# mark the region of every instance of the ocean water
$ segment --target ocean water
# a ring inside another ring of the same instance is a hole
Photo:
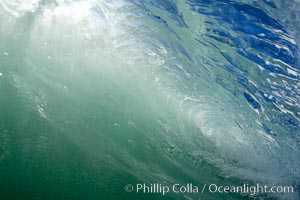
[[[169,199],[292,199],[300,199],[300,57],[299,49],[300,39],[300,0],[294,0],[251,0],[35,0],[0,0],[0,199],[44,200]],[[294,187],[294,193],[255,194],[212,193],[208,191],[200,194],[191,193],[175,194],[144,194],[124,191],[126,184],[157,183],[165,185],[192,183],[201,186],[205,184],[232,185],[250,184],[286,185]]]

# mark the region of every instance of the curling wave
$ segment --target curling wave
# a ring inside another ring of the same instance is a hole
[[[299,19],[297,12],[300,8],[299,1],[233,1],[221,0],[213,1],[191,0],[182,1],[168,0],[120,0],[116,1],[100,0],[0,0],[0,110],[0,154],[1,171],[5,172],[0,177],[1,189],[8,198],[25,196],[31,199],[42,199],[46,192],[48,199],[97,199],[101,194],[103,198],[115,199],[130,198],[123,193],[124,184],[137,181],[168,183],[193,181],[197,183],[222,183],[235,184],[247,181],[275,185],[293,185],[297,191],[292,194],[283,194],[267,197],[282,199],[299,199],[300,161],[300,104]],[[247,196],[236,196],[229,194],[204,194],[206,199],[247,199]],[[170,195],[171,199],[182,199],[182,196]],[[184,198],[195,198],[192,193]]]

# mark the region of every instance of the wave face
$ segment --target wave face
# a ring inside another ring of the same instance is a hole
[[[261,183],[269,185],[292,185],[297,189],[293,194],[267,195],[262,198],[285,199],[298,199],[300,175],[300,59],[299,49],[300,37],[300,2],[296,0],[287,1],[209,0],[115,0],[0,0],[0,171],[0,186],[3,199],[186,199],[200,198],[192,194],[162,196],[153,194],[144,196],[125,193],[124,186],[128,183],[155,183],[168,184],[193,182],[199,185],[213,183],[220,184]],[[241,195],[203,193],[200,197],[206,199],[260,199],[259,195],[252,197]]]

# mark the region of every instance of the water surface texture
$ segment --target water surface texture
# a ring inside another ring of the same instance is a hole
[[[66,0],[0,0],[0,199],[44,200],[167,199],[203,199],[207,200],[230,199],[299,199],[300,167],[300,4],[299,0],[251,0]],[[144,194],[128,193],[124,190],[125,184],[148,183],[174,184],[179,183],[238,185],[246,182],[252,184],[260,183],[268,185],[292,185],[296,191],[291,194],[260,194],[253,196],[237,194],[222,194],[206,192],[202,194]]]

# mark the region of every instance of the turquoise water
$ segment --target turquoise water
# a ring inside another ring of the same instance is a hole
[[[142,0],[55,0],[0,0],[0,198],[1,199],[70,199],[74,200],[113,199],[295,199],[299,199],[300,161],[300,133],[299,122],[300,104],[299,21],[299,1],[260,1]],[[200,194],[146,194],[128,193],[124,189],[127,184],[148,183],[158,183],[167,185],[193,183],[200,186],[213,183],[223,185],[240,185],[246,182],[250,184],[291,185],[295,188],[294,194],[269,194],[247,195],[204,192]]]

